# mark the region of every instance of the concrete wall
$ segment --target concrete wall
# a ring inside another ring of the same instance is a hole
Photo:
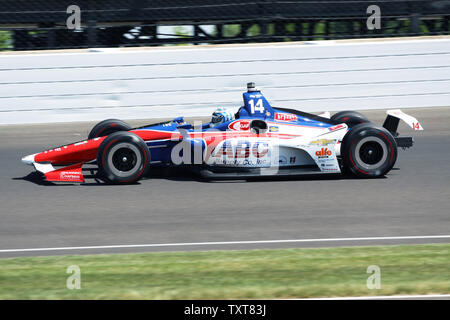
[[[450,106],[450,38],[417,40],[358,42],[322,42],[243,46],[237,46],[157,48],[142,50],[107,50],[100,52],[0,55],[0,124],[79,121],[112,118],[126,119],[208,115],[218,106],[232,107],[235,111],[242,103],[242,93],[247,82],[254,81],[274,106],[296,108],[306,111],[333,111],[347,109],[369,109]]]

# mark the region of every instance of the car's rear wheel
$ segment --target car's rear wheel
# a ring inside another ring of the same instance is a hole
[[[94,139],[94,138],[106,136],[112,133],[120,131],[128,131],[132,129],[132,127],[127,123],[121,120],[115,119],[108,119],[103,121],[102,121],[94,126],[90,132],[88,136],[88,139]]]
[[[397,148],[396,141],[386,129],[374,125],[370,123],[365,123],[354,126],[343,138],[341,150],[341,155],[344,167],[353,174],[359,177],[378,177],[383,176],[389,172],[395,164],[397,157]]]
[[[358,112],[354,111],[342,111],[333,115],[330,119],[335,121],[339,123],[344,123],[348,125],[348,127],[352,127],[359,124],[364,123],[369,123],[370,121],[362,114]]]
[[[144,176],[148,171],[150,159],[150,152],[144,141],[138,136],[129,132],[117,132],[109,135],[101,144],[97,152],[97,161],[100,174],[109,182],[115,184],[128,184],[136,182]]]

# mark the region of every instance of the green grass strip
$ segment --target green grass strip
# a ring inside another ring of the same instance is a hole
[[[130,254],[90,255],[76,255],[22,258],[0,258],[0,299],[258,299],[380,295],[411,294],[450,294],[450,244],[429,245],[416,245],[330,248],[231,251],[173,252]],[[67,268],[71,265],[78,265],[81,271],[81,289],[70,290],[66,288]],[[366,282],[370,275],[366,271],[369,265],[378,265],[381,270],[381,289],[367,289]]]

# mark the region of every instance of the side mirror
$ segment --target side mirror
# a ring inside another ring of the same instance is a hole
[[[250,124],[250,131],[255,134],[262,134],[266,133],[268,129],[268,125],[267,124],[264,120],[259,120],[252,120]]]

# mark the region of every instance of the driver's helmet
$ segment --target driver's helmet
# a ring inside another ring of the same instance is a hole
[[[232,112],[228,111],[227,110],[227,109],[223,107],[219,107],[213,112],[211,120],[211,127],[214,127],[226,122],[230,121],[234,119],[234,116]]]

